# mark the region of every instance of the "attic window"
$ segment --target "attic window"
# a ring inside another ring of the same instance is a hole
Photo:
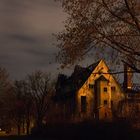
[[[104,100],[104,105],[107,105],[107,100]]]
[[[94,85],[93,84],[89,84],[89,88],[93,89],[94,87]]]
[[[107,92],[107,87],[104,87],[104,92]]]

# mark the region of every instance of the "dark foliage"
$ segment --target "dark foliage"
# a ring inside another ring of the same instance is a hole
[[[57,39],[61,42],[57,45],[60,49],[57,60],[65,65],[69,64],[73,64],[75,61],[80,60],[89,52],[95,53],[95,58],[99,56],[104,57],[107,53],[107,57],[114,61],[116,60],[116,55],[128,64],[135,70],[140,73],[140,49],[139,45],[140,41],[140,13],[139,0],[56,0],[61,2],[64,10],[68,15],[68,17],[65,23],[65,30],[58,34]]]
[[[41,137],[54,139],[58,140],[59,139],[69,139],[67,140],[75,139],[73,140],[78,139],[76,140],[83,139],[85,140],[90,139],[106,139],[119,140],[123,139],[128,140],[136,140],[140,138],[138,130],[134,130],[130,127],[129,123],[124,120],[119,120],[121,121],[111,122],[100,122],[96,123],[85,121],[87,122],[83,122],[76,124],[57,124],[45,126],[38,130],[36,129],[35,128],[32,132],[32,137],[37,137],[37,135],[40,139]]]

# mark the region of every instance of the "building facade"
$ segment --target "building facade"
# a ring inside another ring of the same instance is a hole
[[[74,71],[70,77],[67,77],[63,75],[59,75],[58,80],[56,86],[56,94],[55,98],[58,102],[57,103],[59,105],[61,101],[61,109],[65,111],[63,114],[70,116],[76,121],[88,119],[101,120],[112,120],[113,116],[113,113],[118,109],[119,105],[119,104],[125,97],[123,92],[119,84],[112,74],[110,72],[108,67],[105,62],[101,60],[85,68],[78,66],[75,67]]]
[[[93,70],[90,75],[84,83],[79,89],[76,93],[76,97],[77,107],[76,105],[77,111],[75,112],[79,113],[81,118],[94,118],[98,120],[108,120],[112,119],[113,115],[113,113],[112,111],[118,108],[120,101],[124,99],[124,94],[120,86],[116,80],[109,71],[109,70],[106,64],[102,59],[96,66]]]

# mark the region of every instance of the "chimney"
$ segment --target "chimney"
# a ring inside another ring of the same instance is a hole
[[[133,75],[132,70],[127,64],[124,64],[124,81],[123,85],[125,90],[133,89],[132,88],[132,84],[133,86],[132,79]]]

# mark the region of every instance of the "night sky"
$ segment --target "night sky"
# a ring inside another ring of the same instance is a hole
[[[0,26],[0,66],[6,68],[10,75],[11,79],[19,79],[24,78],[25,75],[30,73],[36,70],[40,70],[45,71],[53,75],[57,74],[60,70],[59,69],[59,64],[55,62],[55,55],[58,51],[58,48],[56,46],[56,39],[52,34],[58,33],[58,32],[63,30],[64,25],[63,22],[66,18],[66,15],[58,2],[54,2],[54,0],[0,0],[0,19],[1,17]]]
[[[9,74],[11,79],[23,79],[26,75],[38,70],[51,74],[53,78],[57,77],[58,73],[62,73],[70,75],[74,68],[74,65],[69,68],[61,69],[59,64],[55,59],[58,52],[58,48],[56,46],[56,38],[51,34],[56,34],[59,32],[64,30],[64,22],[67,18],[66,12],[64,13],[60,3],[56,2],[53,0],[0,0],[0,19],[1,17],[0,24],[0,67],[5,67]],[[92,54],[78,64],[82,65],[87,66],[91,64],[104,57],[97,58],[98,54],[94,51],[96,57],[93,58]]]

